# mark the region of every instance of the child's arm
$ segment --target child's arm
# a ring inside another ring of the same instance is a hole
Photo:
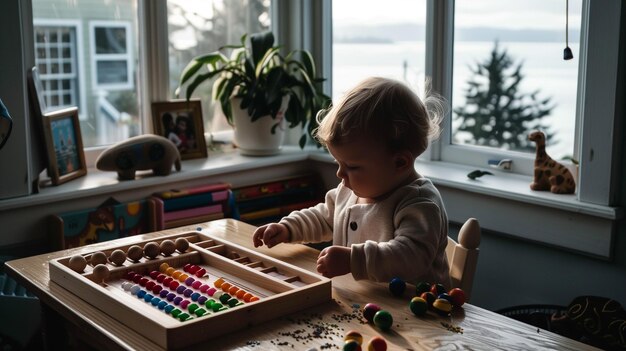
[[[290,241],[290,233],[288,229],[285,225],[277,223],[271,223],[257,228],[253,234],[253,242],[255,247],[263,246],[261,245],[265,244],[269,248],[281,243]]]
[[[317,271],[324,276],[328,278],[348,274],[351,270],[350,263],[351,249],[347,247],[334,245],[334,246],[326,247],[321,251],[317,261]]]

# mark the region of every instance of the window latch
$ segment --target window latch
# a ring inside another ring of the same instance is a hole
[[[488,160],[488,165],[493,168],[497,168],[496,169],[509,171],[512,167],[512,159],[503,159],[499,160],[495,159],[490,159],[492,160]]]

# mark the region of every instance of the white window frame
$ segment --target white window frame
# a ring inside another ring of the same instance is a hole
[[[94,90],[102,89],[105,90],[125,90],[133,88],[133,78],[134,74],[133,65],[133,47],[131,27],[130,22],[124,21],[89,21],[90,43],[90,51],[92,70],[92,86]],[[122,27],[126,30],[126,44],[127,52],[122,54],[100,54],[96,53],[96,28],[119,28]],[[125,61],[127,70],[127,81],[118,83],[98,83],[98,75],[97,64],[101,61]]]
[[[620,24],[621,2],[616,0],[602,2],[583,0],[581,43],[579,57],[579,72],[577,108],[576,147],[575,155],[580,161],[580,171],[577,198],[580,202],[609,206],[615,204],[617,162],[612,162],[617,158],[615,134],[606,132],[613,131],[617,121],[615,116],[616,102],[615,96],[618,72],[619,28]],[[451,102],[452,92],[452,64],[454,0],[437,1],[429,0],[427,20],[429,34],[427,34],[427,75],[433,77],[433,87]],[[513,173],[530,174],[533,168],[534,155],[506,152],[491,148],[455,145],[451,144],[450,113],[446,118],[442,136],[431,152],[430,160],[470,165],[486,169],[489,159],[513,158]]]
[[[83,112],[86,111],[86,101],[85,96],[86,92],[85,87],[86,81],[84,72],[85,72],[83,63],[84,53],[83,46],[79,44],[83,42],[82,20],[53,19],[39,18],[34,18],[33,23],[34,27],[40,26],[55,27],[70,27],[75,29],[76,37],[76,52],[77,56],[76,71],[78,87],[77,87],[79,114],[79,119],[82,120],[86,119],[86,114]],[[35,37],[32,42],[36,45]],[[36,47],[35,49],[35,56],[36,54]]]

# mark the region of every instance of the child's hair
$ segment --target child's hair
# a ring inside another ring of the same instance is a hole
[[[430,95],[427,90],[426,97],[423,102],[411,89],[401,82],[387,78],[373,77],[364,80],[348,92],[340,102],[326,111],[320,111],[317,116],[318,128],[315,134],[320,143],[324,145],[346,143],[358,137],[368,137],[374,140],[381,140],[386,143],[392,152],[409,150],[415,158],[425,151],[430,141],[437,138],[440,133],[440,124],[444,111],[443,100],[437,95]]]

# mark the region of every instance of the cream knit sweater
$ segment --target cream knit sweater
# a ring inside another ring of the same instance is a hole
[[[450,286],[449,268],[445,252],[448,232],[448,220],[440,194],[431,181],[421,176],[411,184],[400,187],[385,199],[379,202],[370,204],[357,204],[357,196],[349,189],[342,184],[326,193],[325,202],[310,208],[293,212],[279,221],[290,229],[292,243],[311,243],[328,241],[332,239],[333,245],[351,247],[351,271],[354,279],[369,279],[375,281],[388,282],[394,277],[399,277],[410,283],[422,281]]]

